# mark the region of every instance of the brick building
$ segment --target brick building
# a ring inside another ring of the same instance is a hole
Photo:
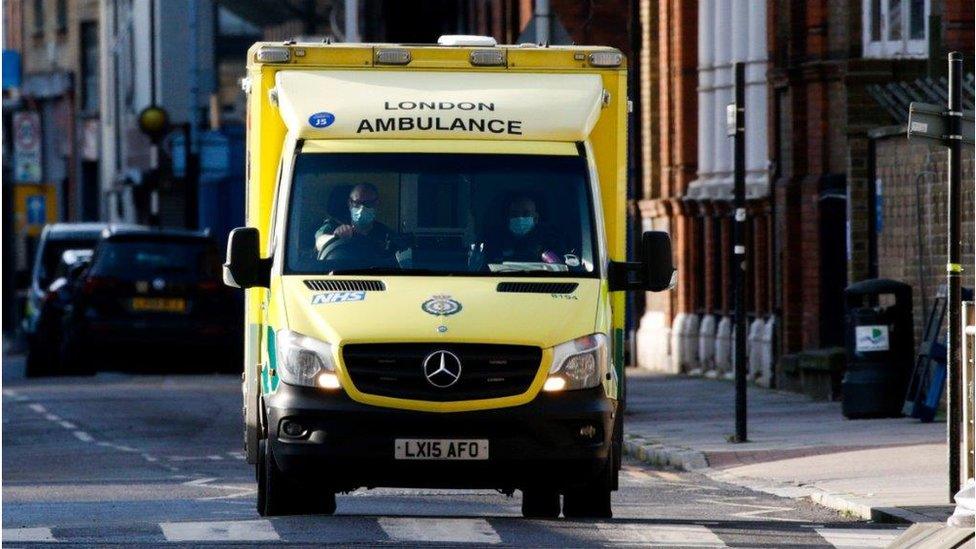
[[[680,284],[672,297],[649,296],[638,341],[641,365],[665,371],[698,370],[728,373],[732,340],[728,267],[731,231],[729,212],[731,145],[724,132],[724,106],[731,100],[731,62],[747,63],[747,195],[749,204],[747,305],[750,313],[748,340],[750,372],[765,383],[775,379],[776,357],[843,344],[843,307],[840,294],[847,283],[879,274],[871,269],[867,148],[868,130],[896,122],[868,91],[869,86],[915,79],[929,70],[929,50],[943,66],[946,50],[962,50],[971,56],[973,47],[973,4],[963,0],[865,0],[846,2],[769,0],[764,2],[642,0],[640,9],[644,43],[657,36],[656,50],[642,69],[642,87],[657,87],[655,104],[643,104],[642,120],[653,127],[641,148],[645,160],[644,193],[639,205],[644,226],[671,230],[674,239]]]
[[[879,277],[898,280],[913,285],[913,306],[916,342],[920,342],[925,321],[945,281],[947,219],[946,214],[947,186],[947,157],[945,147],[909,141],[905,136],[905,125],[871,130],[873,160],[871,164],[876,205],[873,231],[875,238],[873,263]],[[976,242],[974,159],[972,147],[965,147],[962,161],[962,200],[961,249],[963,269],[962,287],[973,288],[976,283],[973,270]]]

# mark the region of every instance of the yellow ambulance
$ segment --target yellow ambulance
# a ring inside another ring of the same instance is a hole
[[[226,284],[246,289],[244,393],[246,459],[256,466],[258,511],[263,515],[333,513],[337,494],[370,487],[488,488],[521,495],[525,517],[608,517],[620,467],[625,389],[623,342],[626,291],[664,291],[674,283],[670,241],[667,233],[645,232],[635,262],[626,262],[626,152],[628,108],[625,59],[618,50],[605,47],[500,46],[487,37],[451,36],[434,45],[261,42],[250,48],[244,89],[247,95],[246,224],[230,234],[224,276]]]

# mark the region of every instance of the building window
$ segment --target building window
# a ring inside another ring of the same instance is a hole
[[[99,77],[98,24],[93,21],[81,22],[80,32],[81,36],[81,69],[80,106],[82,111],[88,113],[96,113],[99,109]]]
[[[45,16],[44,11],[44,0],[34,0],[32,5],[33,19],[33,31],[34,35],[42,35],[44,30],[44,20]]]
[[[67,32],[68,22],[67,0],[57,0],[56,7],[57,30],[61,33]]]
[[[863,0],[863,53],[865,57],[880,58],[923,57],[927,56],[927,23],[930,10],[930,0]]]

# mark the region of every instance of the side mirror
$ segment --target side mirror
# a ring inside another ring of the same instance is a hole
[[[259,230],[252,227],[240,227],[231,231],[228,239],[226,261],[223,266],[223,280],[226,285],[238,288],[269,287],[271,259],[262,259],[260,255]]]
[[[642,233],[641,248],[642,255],[641,262],[645,280],[645,290],[653,292],[657,292],[672,289],[677,282],[676,271],[674,267],[670,235],[663,231],[650,231]]]
[[[609,274],[609,289],[614,292],[623,290],[659,292],[673,288],[676,282],[676,272],[673,265],[671,242],[669,234],[663,231],[649,231],[643,233],[641,241],[639,262],[611,262]]]

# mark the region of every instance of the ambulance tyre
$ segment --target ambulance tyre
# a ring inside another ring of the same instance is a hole
[[[301,485],[288,479],[278,468],[266,438],[259,441],[258,461],[256,465],[258,476],[257,510],[261,516],[272,516],[317,514],[330,515],[334,513],[336,508],[335,493],[327,490],[318,490],[311,486]]]
[[[563,494],[563,515],[567,518],[612,518],[611,495],[613,486],[614,462],[612,456],[607,461],[603,474],[597,479],[583,486],[569,489]]]
[[[531,488],[523,490],[522,503],[522,515],[526,518],[532,518],[547,519],[558,518],[560,509],[559,494],[557,490],[541,488],[535,489]]]

